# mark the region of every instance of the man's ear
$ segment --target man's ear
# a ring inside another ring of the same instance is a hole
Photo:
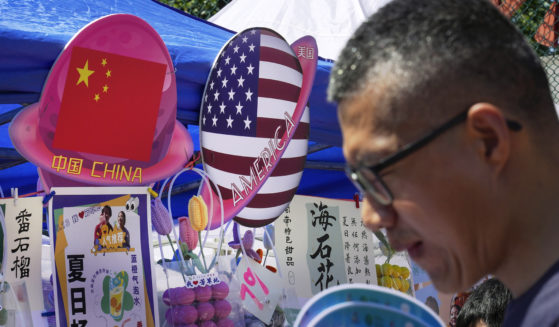
[[[508,128],[506,119],[500,109],[492,104],[488,103],[477,103],[470,107],[466,124],[467,126],[468,134],[474,142],[477,152],[483,160],[494,167],[497,173],[502,170],[509,158],[511,145],[510,131]]]

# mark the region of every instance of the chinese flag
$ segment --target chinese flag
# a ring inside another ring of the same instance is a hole
[[[148,61],[80,47],[73,47],[54,137],[53,146],[54,148],[149,162],[151,153],[152,144],[161,97],[166,68],[165,64]]]

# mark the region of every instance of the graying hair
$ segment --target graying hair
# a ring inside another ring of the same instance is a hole
[[[520,32],[492,4],[485,0],[393,0],[362,24],[347,43],[331,71],[328,95],[330,101],[340,103],[359,94],[372,85],[385,84],[385,108],[375,108],[388,112],[407,103],[407,111],[399,114],[391,113],[391,119],[400,121],[406,117],[437,116],[428,105],[443,97],[457,105],[470,105],[476,102],[486,101],[502,107],[520,119],[529,119],[554,114],[547,78],[538,58]],[[450,117],[454,112],[442,116]]]

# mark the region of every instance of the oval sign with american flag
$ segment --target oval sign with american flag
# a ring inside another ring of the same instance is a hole
[[[316,43],[312,37],[304,37],[291,47],[277,32],[263,28],[251,28],[235,35],[223,48],[216,59],[210,72],[203,96],[200,114],[200,142],[204,168],[214,185],[203,185],[201,193],[210,210],[209,218],[212,230],[221,224],[221,212],[217,194],[220,193],[223,200],[224,222],[234,219],[244,226],[259,227],[271,223],[284,211],[295,193],[301,178],[307,153],[309,126],[309,110],[307,104],[315,74],[317,56]]]

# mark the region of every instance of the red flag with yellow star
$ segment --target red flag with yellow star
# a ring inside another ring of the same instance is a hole
[[[159,109],[166,68],[165,64],[79,47],[73,47],[71,56],[53,142],[54,148],[149,162],[157,117]]]

